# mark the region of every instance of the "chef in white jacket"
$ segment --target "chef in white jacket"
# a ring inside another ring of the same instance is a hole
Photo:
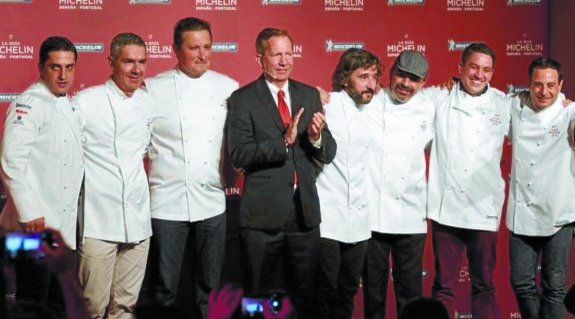
[[[373,99],[381,73],[382,67],[378,58],[370,52],[360,49],[349,49],[342,54],[336,67],[332,79],[333,92],[330,93],[329,102],[325,107],[326,122],[338,146],[336,156],[332,163],[324,166],[316,181],[321,210],[320,239],[320,271],[318,281],[318,294],[320,313],[320,318],[351,318],[354,306],[354,296],[357,292],[367,246],[367,241],[371,235],[369,205],[377,205],[379,199],[368,191],[371,185],[366,181],[381,168],[370,164],[370,152],[377,152],[383,127],[374,123],[383,119],[376,114],[381,114],[382,105],[379,100]]]
[[[503,148],[503,142],[508,130],[510,118],[509,103],[506,94],[488,85],[495,68],[495,52],[484,43],[473,43],[463,51],[459,68],[461,81],[451,91],[438,89],[427,93],[436,103],[435,135],[430,154],[428,192],[428,218],[432,220],[433,246],[435,261],[435,275],[431,295],[443,302],[452,317],[455,312],[455,291],[463,255],[467,256],[471,281],[471,309],[474,318],[490,319],[498,316],[493,277],[496,261],[497,232],[499,228],[504,197],[504,182],[501,176],[500,162]]]
[[[149,144],[153,103],[143,86],[146,64],[146,50],[144,41],[137,35],[130,33],[123,33],[115,36],[110,47],[109,63],[112,69],[112,76],[105,84],[83,90],[74,98],[73,103],[79,110],[82,117],[86,166],[83,211],[81,218],[82,232],[82,241],[79,247],[80,259],[79,276],[87,309],[91,318],[103,318],[107,311],[108,318],[135,318],[133,313],[145,272],[151,228],[148,184],[143,162]]]
[[[40,79],[23,92],[9,107],[5,123],[0,158],[2,178],[9,196],[8,201],[0,216],[0,222],[3,227],[10,230],[22,230],[28,232],[41,232],[47,227],[59,230],[67,244],[75,250],[76,244],[76,234],[78,199],[84,172],[81,144],[80,124],[69,101],[68,92],[73,84],[77,54],[74,44],[67,38],[56,36],[47,39],[41,44],[39,65]],[[19,263],[17,269],[17,298],[45,302],[50,284],[48,270],[43,270],[35,263],[25,266]]]
[[[514,291],[522,318],[527,319],[537,318],[554,319],[564,318],[563,300],[565,295],[565,283],[575,218],[575,154],[568,141],[573,142],[573,130],[575,123],[575,103],[563,106],[565,98],[561,92],[563,77],[560,64],[553,59],[542,57],[534,60],[529,67],[529,92],[523,92],[520,96],[513,99],[511,110],[511,139],[513,144],[512,167],[506,223],[510,231],[509,246],[511,285]],[[536,276],[539,256],[541,260],[541,284],[543,288],[540,294],[536,286]]]
[[[382,102],[383,106],[375,117],[379,122],[381,135],[377,141],[381,146],[373,163],[373,167],[378,168],[369,177],[373,185],[369,189],[377,193],[376,197],[379,204],[370,209],[372,237],[369,241],[363,275],[365,319],[383,318],[386,316],[389,275],[392,274],[396,303],[396,311],[398,315],[409,300],[421,296],[423,292],[422,281],[423,256],[427,230],[426,208],[427,190],[425,151],[434,135],[435,103],[420,91],[427,79],[428,63],[424,56],[416,51],[407,50],[402,52],[395,61],[390,71],[390,83],[388,87],[380,91],[376,97]]]
[[[224,260],[226,229],[226,199],[221,173],[223,157],[222,149],[227,110],[227,100],[233,91],[239,87],[238,82],[223,74],[210,70],[212,51],[212,39],[210,23],[191,16],[176,22],[173,44],[178,62],[176,68],[162,73],[146,82],[148,90],[155,102],[152,137],[149,153],[150,163],[149,179],[150,185],[152,225],[154,235],[151,242],[157,257],[157,282],[154,289],[157,301],[166,306],[174,305],[179,285],[180,272],[189,236],[193,236],[191,242],[195,254],[192,258],[194,264],[195,302],[203,318],[207,317],[208,295],[219,283]]]

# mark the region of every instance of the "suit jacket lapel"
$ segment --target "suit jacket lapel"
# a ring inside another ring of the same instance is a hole
[[[291,111],[292,119],[294,118],[299,111],[303,106],[302,101],[302,97],[300,93],[299,88],[295,83],[294,81],[289,81],[289,92],[291,100]],[[300,117],[300,122],[298,125],[298,132],[301,131],[300,128],[302,124],[303,120],[303,114],[301,119]]]
[[[273,98],[265,80],[263,74],[258,80],[256,86],[257,90],[257,94],[264,107],[264,109],[268,112],[275,123],[282,132],[286,129],[282,121],[276,104],[274,98]]]

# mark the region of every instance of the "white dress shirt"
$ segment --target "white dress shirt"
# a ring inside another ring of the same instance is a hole
[[[0,224],[10,230],[20,230],[19,222],[23,223],[44,217],[45,226],[59,230],[65,241],[74,250],[76,246],[76,234],[78,199],[84,172],[81,144],[81,138],[79,118],[74,113],[67,96],[56,97],[40,80],[24,91],[9,107],[5,123],[0,158],[3,180],[10,197],[0,216]]]
[[[510,119],[509,101],[503,92],[490,87],[480,96],[471,96],[460,89],[459,83],[450,91],[432,88],[424,91],[436,104],[435,137],[432,146],[430,159],[428,193],[428,218],[447,226],[478,230],[493,231],[498,230],[504,198],[504,190],[505,184],[501,175],[500,163],[504,139],[508,131]]]
[[[347,243],[353,243],[369,239],[371,237],[369,205],[376,205],[378,198],[368,191],[370,184],[366,182],[378,167],[370,166],[369,152],[374,151],[370,148],[378,149],[375,145],[381,131],[373,132],[369,122],[373,119],[372,109],[382,108],[380,101],[375,98],[367,105],[357,105],[345,91],[330,93],[330,102],[324,107],[325,111],[326,122],[338,147],[336,156],[332,163],[325,165],[316,182],[320,204],[322,220],[320,227],[321,237]]]
[[[291,110],[291,96],[289,90],[289,80],[285,82],[283,86],[279,89],[277,86],[270,82],[266,80],[266,83],[277,106],[279,107],[278,94],[278,93],[281,89],[285,93],[284,98],[285,101],[288,107],[290,114],[292,113]]]
[[[83,228],[83,236],[103,240],[124,243],[141,242],[152,235],[151,226],[148,184],[143,162],[150,141],[153,100],[143,89],[137,89],[131,97],[127,97],[112,80],[108,80],[105,84],[80,91],[72,101],[79,111],[83,121],[84,146],[86,171],[85,175],[83,215],[81,221]]]
[[[377,167],[383,171],[379,185],[381,190],[379,210],[374,210],[371,219],[372,230],[381,233],[404,234],[427,233],[426,207],[427,203],[427,189],[425,148],[432,139],[434,134],[435,104],[423,94],[416,94],[407,103],[399,104],[392,101],[387,90],[381,90],[376,97],[383,102],[383,145],[381,157],[381,162]]]
[[[150,164],[149,179],[150,185],[152,217],[165,220],[194,222],[215,216],[225,211],[225,194],[221,176],[221,161],[224,130],[227,112],[227,100],[231,93],[239,87],[238,82],[222,74],[208,70],[200,78],[191,78],[178,70],[171,70],[161,74],[147,82],[147,88],[155,103],[153,122],[152,141],[149,152]]]
[[[506,223],[508,228],[513,232],[520,235],[535,236],[551,236],[561,229],[565,225],[575,221],[575,154],[568,142],[569,137],[568,130],[575,122],[575,103],[563,108],[564,95],[561,95],[552,105],[538,112],[534,112],[530,107],[522,104],[519,98],[514,98],[511,111],[511,135],[513,146],[512,169]]]

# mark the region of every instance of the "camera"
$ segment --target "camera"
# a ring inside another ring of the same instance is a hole
[[[264,308],[266,304],[270,308],[273,313],[276,313],[282,309],[282,300],[283,294],[277,293],[269,293],[271,294],[247,296],[242,297],[240,307],[241,307],[240,314],[239,318],[263,318]]]
[[[37,258],[42,256],[40,249],[43,242],[53,245],[53,241],[49,233],[44,232],[36,233],[8,232],[1,238],[2,246],[2,258],[9,259],[15,259],[21,257],[30,257]]]

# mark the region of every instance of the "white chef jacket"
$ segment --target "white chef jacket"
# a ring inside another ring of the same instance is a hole
[[[566,99],[561,95],[554,104],[538,112],[523,104],[518,97],[513,99],[511,111],[511,137],[513,145],[512,158],[512,169],[506,221],[507,227],[513,232],[520,235],[535,236],[551,236],[561,229],[565,225],[575,221],[575,153],[570,147],[568,140],[568,128],[575,123],[575,103],[563,108],[562,102]]]
[[[324,166],[317,179],[316,183],[320,204],[322,221],[320,225],[320,233],[322,238],[327,238],[346,243],[353,243],[369,239],[371,237],[369,205],[376,205],[378,198],[367,191],[370,185],[367,181],[370,175],[380,167],[370,166],[369,155],[370,149],[381,131],[372,133],[370,122],[373,117],[372,108],[382,108],[381,102],[375,98],[368,104],[358,106],[345,91],[330,93],[330,102],[324,107],[325,111],[326,122],[338,146],[337,152],[333,162]]]
[[[147,82],[148,91],[155,101],[153,121],[152,141],[149,149],[150,167],[149,175],[152,217],[167,220],[194,222],[215,216],[225,211],[225,194],[221,176],[221,163],[222,149],[227,110],[227,100],[231,93],[239,87],[238,82],[222,74],[208,70],[200,78],[191,78],[178,70],[171,70],[161,74]]]
[[[20,230],[19,222],[27,222],[44,217],[46,227],[54,228],[60,231],[65,241],[73,250],[76,246],[76,234],[78,199],[84,173],[79,119],[71,107],[68,96],[56,97],[40,80],[25,90],[9,107],[5,123],[0,158],[2,177],[9,195],[9,199],[0,216],[0,224],[10,230]]]
[[[388,90],[381,90],[377,96],[384,103],[383,116],[384,126],[381,164],[377,166],[382,170],[380,185],[381,190],[379,210],[375,210],[371,217],[371,230],[382,233],[403,234],[427,233],[426,207],[427,203],[427,189],[425,149],[434,136],[435,105],[426,95],[418,93],[407,102],[402,104],[397,104],[391,100]]]
[[[472,96],[461,90],[459,83],[450,91],[433,88],[425,90],[436,104],[435,137],[432,146],[430,160],[428,188],[428,218],[447,226],[478,230],[493,231],[498,230],[504,198],[504,181],[501,176],[500,163],[504,138],[508,132],[510,117],[509,102],[504,93],[491,87],[479,96]]]
[[[108,80],[105,84],[80,91],[72,101],[73,105],[77,107],[83,120],[84,149],[86,165],[82,222],[84,237],[123,243],[139,242],[150,237],[152,233],[151,226],[148,184],[143,162],[150,141],[153,101],[144,89],[137,89],[131,97],[127,97],[112,80]]]

